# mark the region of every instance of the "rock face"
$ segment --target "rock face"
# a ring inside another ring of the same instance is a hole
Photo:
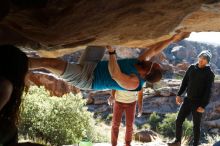
[[[195,50],[195,48],[190,48],[190,49],[183,46],[175,46],[171,51],[173,55],[174,55],[176,60],[190,60],[191,58],[195,58],[198,56],[196,56],[197,54]]]
[[[74,94],[78,93],[80,90],[76,88],[75,87],[70,85],[62,80],[52,75],[48,74],[37,73],[29,72],[26,78],[26,85],[28,86],[35,85],[39,86],[43,86],[50,92],[51,96],[56,96],[60,97],[65,94],[70,93],[70,92]]]
[[[202,50],[209,50],[212,54],[213,55],[210,63],[212,70],[217,74],[219,74],[220,72],[220,58],[219,54],[220,46],[217,46],[209,44],[203,43],[195,42],[184,40],[181,41],[170,45],[165,49],[163,53],[164,53],[166,60],[170,65],[173,65],[172,71],[171,73],[177,74],[181,76],[183,76],[186,70],[190,65],[190,64],[194,64],[198,61],[197,57]]]
[[[148,114],[150,114],[154,112],[161,114],[171,113],[176,112],[178,111],[178,107],[175,102],[175,95],[176,95],[179,88],[181,82],[180,80],[170,79],[165,79],[154,85],[155,94],[153,96],[151,95],[147,92],[145,92],[146,96],[144,96],[143,113]]]
[[[106,91],[102,91],[98,92],[94,92],[96,93],[90,92],[88,93],[87,97],[88,101],[93,101],[91,102],[86,102],[89,104],[107,104],[108,97],[110,96],[110,92]]]
[[[177,112],[178,108],[178,107],[175,103],[175,98],[174,96],[172,97],[153,97],[145,98],[144,100],[143,113],[146,114],[150,114],[154,112],[161,114],[163,114]]]
[[[176,70],[182,71],[186,71],[190,65],[188,62],[184,61],[185,62],[179,63],[176,65],[177,69]]]
[[[134,1],[128,0],[106,1],[75,0],[77,1],[67,0],[60,1],[58,0],[33,0],[31,3],[26,0],[2,0],[0,4],[1,8],[0,15],[0,19],[1,23],[0,28],[0,35],[5,37],[0,38],[0,43],[16,43],[24,46],[29,45],[36,48],[53,49],[58,49],[73,48],[77,46],[81,46],[91,44],[104,45],[108,44],[125,46],[130,47],[145,47],[160,40],[170,37],[168,34],[172,34],[176,29],[183,29],[186,31],[220,31],[220,22],[219,1],[207,0],[184,0],[179,1],[173,0],[166,1],[158,0],[144,0]],[[7,28],[7,32],[3,31]]]
[[[210,128],[218,128],[217,133],[220,133],[220,101],[219,103],[220,99],[220,90],[219,92],[220,87],[220,83],[219,81],[214,84],[214,87],[212,91],[212,96],[210,104],[207,106],[206,111],[204,115],[204,120],[205,118],[204,124]]]

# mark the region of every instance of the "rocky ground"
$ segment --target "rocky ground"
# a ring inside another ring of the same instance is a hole
[[[141,134],[137,127],[146,124],[148,118],[151,113],[155,112],[162,115],[169,113],[176,113],[180,107],[175,104],[175,95],[178,90],[181,80],[170,79],[166,79],[162,81],[153,87],[156,89],[149,88],[145,88],[144,92],[143,113],[142,117],[136,117],[135,122],[135,132],[138,132],[138,136],[143,136],[145,140],[150,141],[147,143],[138,143],[134,142],[133,145],[136,146],[166,146],[166,143],[162,141],[158,138],[157,134],[149,130],[143,131],[143,129]],[[206,130],[206,133],[214,134],[219,135],[220,133],[220,104],[219,100],[220,94],[219,87],[220,89],[220,81],[216,81],[213,88],[212,93],[212,97],[210,103],[207,107],[203,117],[202,128]],[[86,98],[88,103],[88,110],[94,113],[94,117],[97,119],[102,119],[108,121],[109,116],[112,114],[112,107],[107,104],[107,100],[110,95],[109,91],[94,92],[90,92],[86,91],[88,92],[83,92],[84,98]],[[125,129],[124,124],[126,119],[123,119],[120,131],[119,141],[123,141]],[[111,124],[110,123],[104,128],[106,132],[108,132],[110,137]],[[97,146],[101,145],[102,146],[107,146],[110,144],[96,144]],[[209,144],[204,144],[200,146],[212,146]]]
[[[163,80],[154,87],[156,89],[149,88],[145,88],[144,90],[143,111],[143,116],[135,120],[136,125],[142,125],[146,123],[146,120],[149,114],[155,112],[159,114],[174,113],[178,111],[179,107],[179,106],[176,105],[175,100],[175,96],[177,92],[181,82],[181,80],[170,79],[167,79]],[[219,87],[220,89],[220,81],[216,81],[213,88],[212,92],[212,96],[211,100],[209,104],[206,108],[206,112],[204,113],[203,120],[203,125],[209,128],[210,131],[217,132],[216,134],[220,132],[220,104],[219,100],[220,94]],[[107,100],[110,95],[109,91],[94,92],[92,91],[90,92],[84,92],[84,97],[87,98],[88,104],[88,110],[94,113],[96,117],[100,116],[102,117],[106,117],[110,114],[112,113],[112,107],[107,104]]]

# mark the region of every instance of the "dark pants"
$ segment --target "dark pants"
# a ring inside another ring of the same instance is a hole
[[[197,102],[194,102],[189,99],[190,98],[185,98],[183,103],[178,114],[176,122],[176,139],[177,141],[181,141],[182,133],[182,128],[183,122],[184,122],[186,117],[190,115],[192,112],[193,120],[193,127],[194,141],[193,145],[195,146],[198,145],[200,137],[200,125],[201,121],[202,113],[200,113],[196,111],[198,107],[199,107]]]

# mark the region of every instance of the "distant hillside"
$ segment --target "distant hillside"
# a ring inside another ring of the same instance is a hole
[[[164,52],[167,58],[170,63],[176,65],[174,64],[180,63],[185,61],[191,64],[196,62],[198,54],[203,50],[210,50],[210,51],[212,54],[211,65],[215,71],[219,73],[220,67],[220,46],[216,46],[204,43],[195,42],[191,41],[184,40],[177,43],[171,44],[168,48],[164,50]]]

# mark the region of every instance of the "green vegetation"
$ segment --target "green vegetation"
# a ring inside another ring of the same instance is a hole
[[[150,116],[148,121],[150,126],[152,130],[157,131],[158,126],[162,119],[161,118],[157,113],[153,112]]]
[[[176,74],[173,78],[177,79],[178,80],[183,80],[183,75],[180,75]]]
[[[220,80],[220,75],[217,75],[216,73],[215,78],[216,82],[218,80]]]
[[[161,116],[155,113],[152,113],[149,118],[148,123],[150,124],[150,128],[160,134],[166,137],[173,138],[175,135],[175,123],[177,115],[177,113],[167,114],[166,114],[164,118],[161,118]],[[191,121],[185,120],[185,122],[183,124],[183,128],[184,134],[182,134],[186,137],[190,137],[192,135],[192,131],[193,125]]]
[[[62,97],[50,97],[49,93],[43,88],[31,87],[28,92],[23,98],[23,103],[22,107],[23,107],[21,114],[21,121],[19,127],[19,133],[25,140],[28,136],[28,139],[43,139],[47,142],[51,143],[53,145],[57,145],[72,144],[77,143],[83,139],[83,138],[87,138],[93,142],[106,141],[106,136],[100,133],[101,131],[97,129],[97,126],[95,126],[95,122],[91,113],[86,110],[85,106],[85,102],[80,95],[76,95],[71,94],[65,95]]]
[[[175,135],[175,123],[177,115],[178,114],[175,113],[171,114],[166,114],[164,119],[162,121],[158,126],[158,130],[159,130],[158,132],[163,135],[166,135],[168,137],[174,137]],[[193,126],[192,122],[191,122],[187,120],[185,120],[185,122],[183,124],[183,130],[184,134],[182,134],[186,137],[190,137],[192,134],[192,130]]]

